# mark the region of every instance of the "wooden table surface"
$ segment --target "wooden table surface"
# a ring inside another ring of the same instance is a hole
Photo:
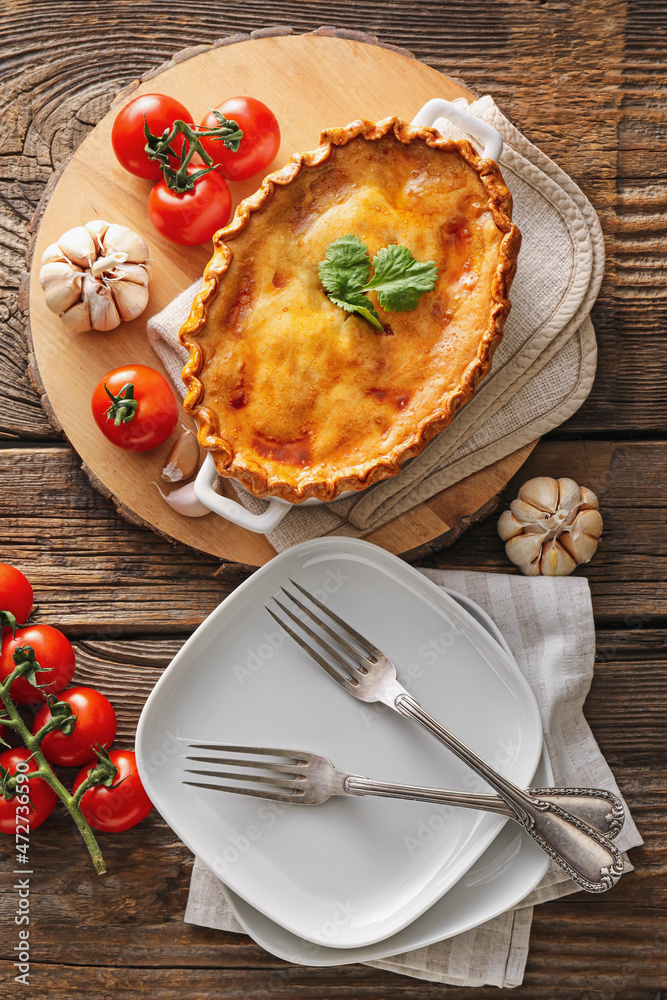
[[[161,671],[190,632],[248,572],[246,568],[203,557],[125,522],[90,485],[70,447],[53,431],[27,378],[21,277],[31,218],[50,175],[102,116],[116,92],[187,46],[207,45],[219,37],[281,25],[303,32],[325,25],[373,33],[483,93],[490,92],[518,127],[577,181],[599,211],[606,239],[607,273],[593,317],[599,340],[599,372],[591,397],[572,420],[542,441],[500,500],[504,508],[529,475],[570,476],[599,493],[606,529],[597,556],[582,571],[590,580],[598,632],[598,662],[585,713],[634,813],[646,845],[632,853],[637,870],[600,899],[579,894],[536,908],[524,984],[512,995],[533,1000],[652,1000],[667,987],[667,652],[667,377],[666,178],[667,136],[667,7],[651,0],[470,0],[464,2],[337,0],[287,3],[96,0],[4,0],[0,5],[0,270],[0,560],[22,567],[34,583],[37,618],[62,627],[78,647],[77,679],[103,690],[116,704],[120,723],[118,745],[131,747],[139,711]],[[109,872],[99,878],[63,809],[31,835],[31,996],[100,999],[151,994],[160,998],[357,998],[494,997],[497,990],[447,988],[355,965],[332,970],[286,966],[244,937],[191,926],[182,922],[193,858],[155,813],[126,835],[99,835]],[[492,517],[432,559],[429,564],[506,573],[509,569]],[[26,988],[14,982],[15,904],[13,852],[2,841],[0,955],[3,999]]]

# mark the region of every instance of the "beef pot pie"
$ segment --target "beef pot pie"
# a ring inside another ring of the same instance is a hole
[[[297,503],[311,497],[329,501],[345,491],[360,490],[396,474],[405,460],[418,454],[472,396],[477,382],[487,374],[510,307],[508,293],[515,270],[521,234],[511,220],[512,201],[496,163],[479,157],[468,141],[443,139],[434,129],[412,127],[393,117],[377,123],[361,121],[323,131],[318,149],[294,155],[284,168],[266,177],[257,192],[240,204],[230,225],[215,235],[215,251],[180,337],[191,354],[182,374],[187,388],[185,407],[197,419],[199,443],[212,454],[219,474],[237,479],[257,497],[275,496]],[[350,233],[366,244],[371,258],[384,246],[405,245],[419,262],[433,261],[439,270],[436,286],[409,311],[384,311],[374,291],[367,293],[383,325],[380,331],[360,315],[344,311],[327,296],[317,270],[332,242]]]

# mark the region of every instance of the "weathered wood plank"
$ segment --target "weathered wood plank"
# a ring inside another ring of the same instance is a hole
[[[229,586],[215,575],[220,561],[168,542],[123,520],[108,502],[92,489],[73,452],[65,447],[30,449],[0,449],[0,548],[3,560],[22,566],[34,584],[38,616],[60,623],[70,633],[91,632],[102,638],[116,638],[141,628],[145,633],[189,631],[194,627],[229,593]]]
[[[0,448],[0,550],[4,561],[15,563],[27,572],[35,585],[39,616],[62,625],[72,636],[93,633],[108,638],[163,632],[182,633],[193,629],[244,576],[242,572],[232,580],[214,576],[219,562],[126,523],[90,486],[68,447],[27,448]],[[616,623],[628,629],[648,628],[656,619],[667,618],[667,527],[664,514],[664,494],[667,477],[667,450],[657,442],[546,441],[540,442],[532,457],[502,494],[499,512],[509,504],[522,482],[534,475],[569,476],[594,490],[600,497],[605,528],[600,547],[590,564],[576,571],[589,579],[599,625]],[[450,548],[433,557],[436,563],[455,568],[473,568],[498,572],[518,572],[507,559],[496,531],[495,515]]]
[[[579,440],[542,440],[526,463],[503,492],[497,513],[507,508],[523,482],[536,475],[567,476],[592,489],[600,499],[604,530],[598,551],[588,565],[574,571],[589,578],[598,624],[607,627],[613,622],[627,629],[646,629],[655,618],[667,616],[664,581],[667,574],[667,529],[664,512],[665,483],[667,479],[667,449],[659,442],[609,442],[580,439]],[[450,567],[508,572],[510,566],[497,533],[495,517],[475,527],[453,547],[435,556],[434,564]]]
[[[652,629],[630,628],[626,630],[599,630],[596,637],[597,643],[597,658],[599,662],[612,661],[619,659],[635,659],[642,660],[648,658],[667,657],[667,629]]]
[[[184,994],[196,996],[197,1000],[307,1000],[332,1000],[364,997],[370,1000],[418,1000],[443,996],[443,988],[450,1000],[463,1000],[470,997],[470,990],[429,983],[377,971],[363,966],[349,966],[334,970],[293,970],[289,967],[261,971],[217,969],[209,971],[188,968],[177,971],[155,969],[127,970],[121,977],[116,970],[74,965],[62,967],[49,964],[38,970],[34,981],[49,985],[31,989],[31,997],[40,1000],[61,996],[68,999],[84,995],[87,1000],[106,1000],[111,996],[131,1000],[139,1000],[148,994],[158,995],[161,1000],[180,1000]],[[520,1000],[552,1000],[557,995],[570,1000],[605,1000],[622,996],[622,1000],[655,1000],[654,970],[645,966],[637,973],[604,974],[602,959],[591,973],[584,970],[585,960],[580,958],[581,968],[575,976],[569,976],[555,959],[549,971],[549,982],[536,985],[528,972],[524,987],[514,990],[512,995]],[[475,990],[475,1000],[497,1000],[498,989],[486,987]],[[615,986],[623,990],[622,994],[614,993]]]

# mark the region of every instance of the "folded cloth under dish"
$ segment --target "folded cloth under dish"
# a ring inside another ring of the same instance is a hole
[[[606,788],[619,794],[619,789],[583,715],[583,704],[592,681],[595,653],[595,633],[589,587],[586,578],[536,578],[460,571],[420,570],[435,583],[466,595],[480,605],[499,626],[534,694],[540,710],[547,750],[552,764],[555,785]],[[462,986],[517,986],[522,982],[528,951],[534,905],[580,890],[559,868],[552,866],[538,886],[515,908],[451,939],[367,964],[417,978]],[[230,931],[243,931],[228,904],[219,879],[196,859],[185,917],[187,922]],[[643,842],[628,811],[626,822],[615,843],[623,852]],[[626,871],[633,870],[626,857]]]
[[[572,179],[521,134],[486,96],[470,105],[467,110],[495,127],[503,137],[504,147],[500,162],[504,178],[515,202],[513,216],[523,236],[516,277],[510,293],[512,308],[489,375],[479,386],[474,397],[420,455],[407,463],[398,475],[363,492],[325,505],[293,508],[268,538],[278,551],[309,538],[335,533],[362,537],[458,481],[508,455],[564,422],[579,408],[591,389],[596,368],[596,342],[589,314],[600,287],[604,265],[604,242],[596,211]],[[180,373],[188,354],[177,338],[201,283],[197,281],[148,322],[148,337],[182,396],[185,392]],[[267,505],[232,480],[241,504],[259,514]],[[455,138],[463,133],[440,120],[441,133]]]

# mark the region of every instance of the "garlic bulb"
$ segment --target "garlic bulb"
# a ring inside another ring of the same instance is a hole
[[[71,333],[80,333],[92,329],[107,331],[115,328],[123,321],[135,319],[143,312],[148,302],[148,284],[152,271],[147,244],[140,236],[125,226],[96,220],[69,230],[55,243],[50,245],[43,254],[39,278],[49,309],[58,314]]]
[[[579,564],[588,562],[596,551],[603,526],[597,497],[588,489],[567,478],[555,480],[549,477],[537,477],[526,482],[519,491],[518,496],[500,517],[498,523],[498,533],[505,543],[506,553],[511,561],[518,566],[524,575],[545,575],[554,576],[569,575]]]

